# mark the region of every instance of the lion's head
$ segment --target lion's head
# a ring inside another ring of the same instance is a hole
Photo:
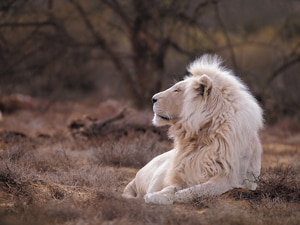
[[[190,77],[186,77],[184,80],[177,83],[168,89],[162,92],[155,94],[152,99],[153,104],[153,108],[154,114],[153,123],[158,126],[168,125],[172,125],[182,120],[185,115],[183,116],[184,108],[189,108],[191,112],[191,117],[194,112],[195,107],[204,103],[210,94],[212,87],[212,82],[210,78],[206,75],[202,75],[200,76]],[[188,102],[192,103],[191,105],[187,104]]]
[[[232,123],[245,124],[241,120],[248,119],[245,117],[261,118],[254,121],[262,121],[261,114],[261,110],[256,103],[255,99],[250,95],[246,86],[230,71],[221,66],[221,60],[216,56],[205,55],[191,63],[188,69],[191,75],[187,76],[184,80],[177,83],[165,91],[155,94],[152,99],[153,103],[153,109],[154,113],[153,124],[157,126],[170,125],[178,130],[179,126],[184,135],[190,137],[199,134],[199,131],[206,127],[208,132],[214,133],[218,132],[223,125],[228,127],[238,127]],[[251,125],[253,129],[257,129],[262,126],[261,122]]]

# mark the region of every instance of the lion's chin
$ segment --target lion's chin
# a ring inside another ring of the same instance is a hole
[[[154,117],[152,121],[155,126],[161,126],[170,125],[171,123],[171,119],[167,117],[158,115],[155,112]]]

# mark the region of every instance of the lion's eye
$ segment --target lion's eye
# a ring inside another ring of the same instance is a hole
[[[180,89],[176,89],[172,92],[180,92]]]

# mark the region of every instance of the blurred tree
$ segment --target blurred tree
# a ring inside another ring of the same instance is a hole
[[[300,61],[299,2],[288,0],[289,4],[284,4],[279,0],[256,0],[245,2],[238,0],[188,0],[184,1],[168,0],[92,0],[88,1],[78,0],[61,1],[57,0],[5,0],[0,2],[0,94],[15,92],[27,93],[44,97],[64,95],[69,92],[88,91],[98,88],[115,92],[115,96],[125,96],[130,98],[136,106],[142,108],[150,105],[151,96],[165,87],[163,85],[172,66],[172,73],[178,73],[178,68],[183,68],[187,62],[204,53],[211,52],[219,54],[226,60],[226,64],[245,80],[257,97],[269,110],[277,113],[278,109],[284,113],[288,110],[296,113],[300,109],[299,94],[296,87],[299,82],[298,70]]]
[[[3,50],[0,55],[3,65],[1,72],[7,76],[16,73],[16,68],[20,69],[20,65],[34,77],[34,74],[43,74],[47,70],[55,73],[59,66],[55,61],[74,60],[69,54],[78,56],[78,51],[83,55],[92,49],[101,49],[104,57],[108,58],[113,64],[122,78],[127,91],[137,107],[143,107],[147,105],[152,95],[161,89],[163,80],[166,55],[170,49],[190,57],[197,55],[204,51],[211,50],[206,42],[212,42],[213,38],[202,44],[195,36],[208,35],[204,33],[200,34],[199,18],[212,6],[217,4],[218,0],[195,1],[191,0],[185,1],[167,0],[169,1],[124,0],[112,0],[86,1],[71,0],[64,2],[52,0],[46,1],[24,1],[16,2],[6,13],[0,15],[3,19],[0,28],[5,31],[5,35],[0,35],[0,39]],[[177,35],[182,32],[190,34],[185,40]],[[10,50],[20,53],[19,57],[13,59],[14,54]],[[79,74],[73,83],[81,83]],[[49,75],[47,83],[55,82]],[[72,71],[75,73],[83,73],[84,71]],[[84,67],[76,64],[80,70]],[[12,61],[7,65],[6,60]],[[67,79],[68,75],[61,75]],[[48,50],[45,46],[51,46]],[[19,33],[21,36],[13,35]]]
[[[78,0],[70,0],[80,15],[89,31],[93,37],[95,42],[110,58],[119,72],[123,79],[131,98],[135,100],[136,106],[141,107],[147,105],[152,95],[161,89],[165,65],[164,65],[167,52],[170,48],[182,53],[192,56],[194,52],[182,47],[178,43],[178,32],[183,26],[190,27],[197,26],[197,21],[206,8],[217,3],[215,0],[199,1],[178,1],[174,0],[168,1],[154,0],[156,1],[136,0],[129,0],[125,1],[115,0],[101,0],[102,7],[107,7],[111,12],[110,17],[114,19],[109,23],[109,18],[104,19],[108,26],[108,29],[115,30],[116,27],[121,30],[120,35],[124,35],[131,47],[125,60],[115,47],[108,39],[112,37],[105,38],[104,31],[96,28]],[[124,61],[130,59],[129,65]],[[133,69],[129,68],[133,64]]]

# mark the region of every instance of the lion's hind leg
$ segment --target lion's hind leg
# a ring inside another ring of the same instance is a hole
[[[252,155],[250,159],[249,166],[247,170],[247,174],[246,187],[251,190],[255,190],[256,189],[260,174],[261,167],[261,163],[262,147],[259,141],[258,136],[253,142],[251,147],[252,147],[253,154]]]
[[[137,198],[139,197],[137,193],[135,179],[133,179],[125,188],[123,192],[122,197],[127,198]]]

